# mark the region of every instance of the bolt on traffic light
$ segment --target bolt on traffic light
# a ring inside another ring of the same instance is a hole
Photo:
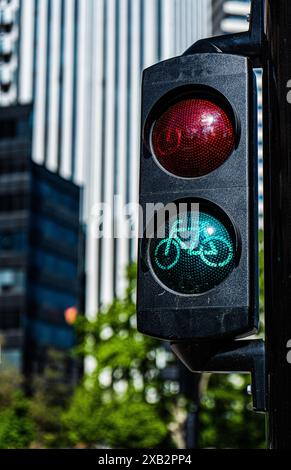
[[[144,213],[140,223],[144,230],[139,246],[138,293],[138,328],[143,333],[170,341],[232,338],[246,336],[258,328],[257,287],[258,280],[257,219],[257,167],[256,86],[253,70],[249,58],[219,53],[200,53],[167,60],[145,70],[143,79],[142,131],[141,154],[140,201]],[[148,206],[155,207],[149,217]]]

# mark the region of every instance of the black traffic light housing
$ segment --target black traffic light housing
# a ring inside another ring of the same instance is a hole
[[[241,337],[254,332],[258,326],[258,280],[257,219],[257,102],[255,77],[250,59],[245,57],[218,53],[197,53],[168,60],[145,70],[143,78],[142,133],[140,196],[140,202],[143,209],[143,225],[145,229],[149,223],[148,204],[152,203],[165,205],[178,201],[196,202],[228,221],[228,225],[232,227],[236,248],[234,269],[224,281],[210,290],[198,295],[182,295],[166,287],[153,272],[148,253],[150,240],[145,237],[140,240],[138,284],[138,328],[143,333],[166,340],[203,340]],[[218,103],[226,111],[232,122],[235,135],[235,145],[229,158],[218,168],[206,175],[196,178],[181,178],[169,173],[158,164],[154,156],[151,143],[152,127],[159,117],[172,103],[196,96]]]
[[[183,56],[161,63],[144,71],[143,87],[141,166],[140,201],[144,211],[139,224],[143,229],[150,222],[145,213],[147,203],[169,203],[186,200],[199,202],[201,207],[206,203],[218,217],[223,213],[225,217],[222,223],[232,227],[235,253],[233,269],[223,281],[195,295],[182,295],[173,288],[167,288],[153,269],[151,245],[151,237],[145,232],[139,244],[138,291],[138,327],[141,332],[170,341],[173,351],[191,372],[251,372],[253,384],[254,410],[266,412],[267,382],[264,340],[237,341],[238,337],[247,336],[258,328],[258,317],[257,162],[257,98],[253,67],[265,67],[268,49],[265,28],[265,4],[263,0],[252,0],[249,31],[200,40],[189,48]],[[154,130],[161,114],[179,100],[195,97],[202,97],[220,105],[231,119],[235,137],[234,147],[228,159],[212,171],[197,178],[177,178],[158,164],[153,143]],[[216,255],[219,250],[205,249],[205,243],[198,253],[202,259]],[[154,230],[151,236],[155,237],[157,232],[157,218],[153,216]],[[179,244],[186,245],[179,237],[175,244],[177,253]],[[165,226],[170,228],[170,216],[165,218]],[[168,241],[165,258],[170,254]],[[169,229],[165,236],[172,238]]]

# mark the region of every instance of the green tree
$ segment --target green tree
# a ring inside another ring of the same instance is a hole
[[[252,400],[247,394],[247,385],[251,383],[251,378],[247,375],[242,376],[233,374],[235,375],[213,375],[209,378],[209,382],[203,388],[200,410],[200,420],[199,447],[232,448],[266,448],[265,431],[265,418],[263,414],[257,414],[252,411]],[[261,232],[259,237],[260,257],[260,307],[261,325],[260,336],[263,336],[264,328],[264,268],[263,233]],[[204,376],[204,380],[208,377]]]
[[[135,266],[128,271],[128,287],[124,299],[116,299],[111,306],[100,311],[94,321],[89,321],[84,318],[79,320],[78,329],[82,341],[77,353],[91,357],[96,366],[94,372],[86,375],[82,384],[76,391],[69,409],[64,415],[63,420],[68,430],[70,445],[99,446],[106,446],[118,448],[143,448],[165,446],[173,446],[172,436],[170,431],[177,405],[177,390],[172,384],[161,380],[160,372],[167,359],[165,350],[160,342],[139,334],[136,329],[136,312],[134,298],[136,275]]]
[[[1,371],[0,378],[0,449],[23,449],[29,447],[33,441],[35,436],[35,427],[33,422],[29,416],[29,400],[26,399],[22,390],[22,378],[13,370],[8,370],[4,371]]]
[[[206,391],[202,396],[200,414],[199,448],[215,448],[219,449],[232,448],[248,449],[265,448],[265,418],[263,414],[255,414],[252,409],[251,399],[246,392],[247,385],[251,383],[251,378],[247,375],[245,376],[233,374],[234,375],[212,375]]]
[[[56,350],[49,350],[47,356],[46,365],[41,375],[37,376],[33,381],[33,396],[30,407],[30,415],[35,424],[36,430],[36,438],[35,447],[56,448],[65,446],[67,443],[66,431],[62,422],[62,415],[68,406],[69,398],[72,394],[72,386],[66,380],[65,366],[66,360],[64,353]]]

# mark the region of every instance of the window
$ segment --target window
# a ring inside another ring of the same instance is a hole
[[[18,193],[20,194],[3,195],[0,199],[0,212],[22,211],[23,210],[27,209],[29,205],[29,197],[28,195],[23,193]]]
[[[0,173],[2,174],[21,173],[25,172],[28,168],[28,160],[27,158],[22,156],[23,155],[19,155],[12,158],[6,157],[1,157],[0,164]]]
[[[58,190],[52,185],[45,181],[36,181],[36,191],[48,201],[55,204],[60,206],[74,211],[74,212],[78,210],[79,206],[79,198],[71,196],[62,192]]]
[[[4,254],[1,252],[20,251],[24,251],[26,247],[27,242],[27,238],[26,233],[22,232],[0,231],[0,250],[0,254]]]
[[[22,365],[22,351],[19,349],[3,349],[2,352],[1,369],[9,369],[9,370],[13,369],[19,372],[21,371]]]
[[[25,287],[25,275],[24,271],[18,270],[8,269],[4,270],[0,269],[0,295],[11,294],[23,294]]]
[[[33,263],[39,272],[46,273],[67,279],[76,280],[78,275],[78,267],[76,263],[68,261],[54,254],[45,251],[43,250],[37,249],[34,250]]]
[[[8,139],[13,138],[16,136],[16,130],[17,126],[16,125],[16,121],[11,119],[7,119],[0,122],[0,140],[4,139]]]
[[[20,310],[11,309],[10,311],[0,311],[0,330],[16,330],[20,328],[21,326],[21,315]]]
[[[43,217],[35,217],[33,223],[34,221],[34,226],[38,233],[42,235],[44,238],[48,239],[57,243],[61,241],[62,243],[67,245],[71,250],[76,251],[78,250],[79,236],[78,230],[74,230],[63,226],[48,219]]]
[[[74,331],[70,328],[51,325],[50,324],[35,320],[29,322],[29,328],[31,336],[35,341],[37,343],[40,345],[59,348],[64,349],[69,349],[73,347],[75,343],[75,335]]]
[[[76,305],[78,301],[76,296],[51,288],[47,287],[43,287],[35,282],[30,284],[30,299],[35,302],[40,306],[44,308],[52,309],[52,308],[61,310],[63,313],[70,305]]]

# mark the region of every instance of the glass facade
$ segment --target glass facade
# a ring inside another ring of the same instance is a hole
[[[49,240],[53,243],[57,244],[64,241],[69,248],[76,248],[78,245],[78,234],[74,231],[71,230],[65,226],[62,226],[56,222],[40,214],[33,221],[34,228],[39,235],[39,236]]]
[[[30,300],[37,304],[40,308],[44,308],[57,310],[60,314],[60,320],[62,324],[64,320],[64,314],[66,309],[77,304],[78,300],[75,296],[60,290],[59,291],[55,288],[48,287],[44,284],[37,283],[33,281],[29,283],[29,292],[28,290],[29,300]]]
[[[27,210],[29,205],[29,196],[21,192],[17,192],[13,194],[1,195],[0,202],[0,213],[9,213],[15,211],[20,211]]]
[[[111,301],[114,296],[123,294],[125,286],[125,270],[129,262],[135,259],[136,247],[132,240],[96,240],[92,234],[94,221],[91,215],[92,207],[100,202],[111,203],[115,193],[120,195],[124,203],[137,202],[139,138],[140,86],[141,71],[156,62],[180,54],[195,41],[212,34],[212,0],[15,0],[20,7],[18,16],[20,36],[18,47],[17,91],[19,104],[34,102],[34,112],[33,161],[45,164],[47,168],[65,178],[86,186],[84,210],[84,218],[88,227],[86,267],[87,279],[86,308],[88,315],[95,316],[98,307]],[[49,202],[56,194],[49,194],[48,188],[42,188]],[[63,197],[59,204],[66,204]]]
[[[3,255],[7,252],[22,252],[26,249],[27,243],[27,234],[24,232],[10,230],[0,229],[0,255],[2,251]]]
[[[24,271],[17,269],[0,269],[0,295],[11,295],[24,294],[25,290],[25,283],[26,275]]]
[[[29,251],[28,302],[28,309],[26,323],[32,341],[36,341],[39,346],[49,345],[63,349],[71,347],[74,342],[74,332],[66,325],[64,313],[67,309],[74,306],[79,308],[80,304],[79,297],[80,291],[79,282],[80,266],[78,257],[80,244],[79,210],[80,198],[79,190],[72,183],[62,182],[61,178],[36,165],[33,171],[31,227],[31,245]]]
[[[39,320],[35,320],[27,319],[25,325],[27,330],[29,330],[29,336],[31,340],[35,343],[38,349],[46,348],[50,349],[55,348],[55,349],[68,350],[74,346],[76,337],[72,328],[56,325],[51,324],[47,322],[43,322]]]
[[[34,249],[32,259],[30,260],[32,267],[36,269],[39,273],[43,271],[47,273],[51,276],[55,276],[56,279],[63,278],[71,280],[76,280],[78,275],[78,267],[75,262],[65,259],[60,258],[57,254],[51,253],[42,249]]]
[[[78,211],[79,205],[79,200],[75,198],[69,196],[63,191],[59,191],[52,185],[47,181],[40,180],[35,182],[34,189],[35,195],[38,199],[40,197],[49,202],[57,206],[64,207],[69,210]]]
[[[250,12],[250,8],[251,4],[250,0],[225,0],[223,5],[224,15],[224,19],[222,20],[221,27],[223,33],[234,33],[247,30],[249,26],[247,20],[247,16]],[[259,174],[259,216],[260,228],[263,228],[263,215],[264,207],[263,184],[263,121],[262,98],[262,70],[257,68],[256,73],[258,92],[258,144],[259,166],[258,170]]]
[[[41,368],[47,349],[56,348],[66,352],[75,344],[75,334],[73,328],[66,323],[65,313],[68,308],[75,307],[81,312],[84,307],[80,301],[81,289],[85,288],[80,283],[83,265],[80,238],[80,188],[32,161],[30,153],[31,145],[31,107],[16,106],[10,109],[9,121],[15,121],[11,127],[17,132],[6,132],[0,141],[6,141],[5,147],[0,147],[0,162],[1,176],[6,183],[0,187],[0,214],[1,218],[0,237],[0,333],[5,337],[5,360],[8,366],[23,367],[24,372],[30,373]],[[0,130],[7,114],[0,109]],[[22,155],[18,151],[19,138],[22,143]]]

